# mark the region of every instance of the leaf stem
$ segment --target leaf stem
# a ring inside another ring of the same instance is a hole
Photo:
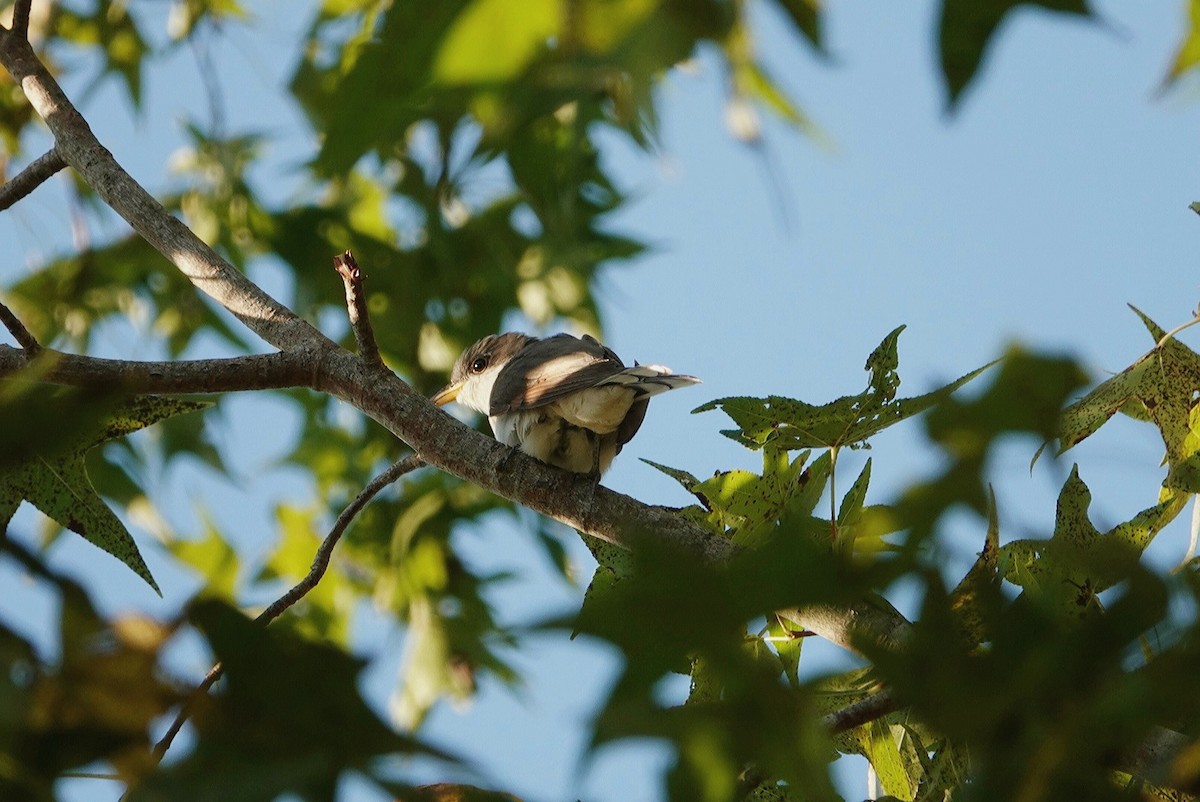
[[[1167,332],[1156,344],[1155,349],[1161,349],[1167,341],[1175,337],[1177,334],[1190,327],[1200,323],[1200,315],[1199,315]]]

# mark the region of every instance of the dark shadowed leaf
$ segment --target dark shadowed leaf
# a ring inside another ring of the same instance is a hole
[[[46,413],[82,415],[84,421],[70,439],[49,451],[38,450],[37,444],[30,444],[21,457],[0,471],[0,496],[8,506],[15,500],[27,501],[65,528],[77,533],[125,563],[157,591],[157,586],[128,530],[96,492],[86,474],[84,455],[96,446],[146,427],[172,416],[205,408],[207,403],[151,396],[137,396],[122,400],[102,399],[98,415],[82,411],[80,399],[89,397],[85,392],[30,384],[25,391],[34,395]],[[26,420],[0,414],[0,442],[20,442],[20,429],[28,425]]]
[[[990,366],[984,366],[932,392],[917,397],[896,399],[895,394],[899,386],[897,340],[904,327],[900,326],[890,333],[868,359],[865,368],[870,375],[867,389],[856,396],[846,396],[820,406],[778,396],[764,398],[732,397],[714,400],[694,409],[695,413],[721,408],[740,428],[722,433],[750,448],[757,449],[769,442],[780,449],[862,447],[867,439],[890,426],[930,409]]]
[[[960,99],[962,92],[975,78],[988,50],[993,43],[993,37],[1001,23],[1016,9],[1035,8],[1089,17],[1086,0],[944,0],[940,24],[940,48],[942,71],[947,90],[949,108],[953,108]]]
[[[188,618],[205,636],[225,668],[224,689],[201,705],[194,720],[199,736],[194,751],[184,759],[152,775],[130,793],[131,802],[158,800],[265,800],[290,792],[304,799],[330,799],[342,772],[355,769],[369,777],[379,770],[376,758],[388,755],[441,755],[414,739],[394,732],[366,705],[356,686],[363,663],[338,648],[304,639],[284,629],[262,628],[222,601],[198,600],[189,607]]]

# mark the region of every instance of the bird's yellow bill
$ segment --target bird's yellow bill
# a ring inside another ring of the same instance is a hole
[[[444,388],[435,395],[431,399],[434,404],[438,406],[442,406],[448,403],[455,401],[462,387],[460,382],[455,384],[451,384]]]

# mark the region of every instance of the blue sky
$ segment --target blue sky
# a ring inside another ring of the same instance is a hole
[[[642,456],[703,475],[719,469],[758,467],[758,457],[719,435],[721,413],[688,414],[696,405],[720,396],[780,394],[820,403],[863,388],[865,356],[898,324],[909,325],[900,342],[902,394],[918,394],[993,359],[1014,342],[1075,355],[1099,378],[1137,359],[1152,343],[1125,303],[1134,303],[1168,329],[1188,319],[1200,298],[1200,219],[1186,207],[1200,196],[1198,83],[1189,80],[1163,94],[1160,85],[1186,21],[1183,1],[1097,2],[1098,24],[1037,12],[1018,13],[1003,26],[980,76],[953,115],[946,115],[934,50],[937,4],[842,0],[826,12],[829,58],[819,58],[759,3],[756,16],[761,51],[780,83],[824,132],[829,145],[819,145],[765,116],[762,146],[751,149],[733,140],[723,126],[723,76],[709,53],[663,84],[661,148],[650,157],[613,138],[604,156],[636,200],[611,226],[654,243],[652,254],[606,273],[600,287],[608,342],[627,360],[663,363],[704,378],[704,385],[656,398],[641,432],[606,476],[605,484],[651,503],[687,504],[679,487],[636,459]],[[518,694],[484,683],[482,695],[467,709],[437,708],[425,734],[481,761],[484,781],[537,801],[655,802],[664,752],[643,742],[608,749],[582,776],[578,762],[585,724],[615,674],[611,655],[596,645],[540,634],[515,657],[528,679]],[[995,465],[1004,538],[1048,533],[1058,489],[1074,458],[1095,494],[1092,519],[1103,529],[1156,501],[1162,448],[1152,429],[1120,421],[1060,461],[1027,466],[1036,444],[1018,440],[1002,450]],[[263,401],[243,396],[229,406],[226,444],[248,478],[234,488],[186,465],[165,478],[172,523],[188,532],[197,526],[189,493],[200,492],[229,530],[245,531],[244,553],[261,555],[273,540],[272,505],[284,499],[307,501],[310,490],[296,471],[267,470],[294,437],[294,426]],[[260,33],[232,31],[212,49],[225,81],[229,129],[281,132],[269,178],[290,192],[288,170],[313,147],[296,111],[277,100],[293,35],[305,24],[289,2],[256,3]],[[167,162],[183,141],[178,122],[184,108],[200,115],[205,103],[189,55],[185,52],[146,76],[149,116],[136,117],[111,85],[84,107],[98,135],[130,171],[152,189],[168,186]],[[578,604],[592,562],[572,536],[564,539],[578,568],[578,587],[557,580],[530,536],[500,521],[457,531],[455,542],[473,566],[519,577],[493,593],[503,621],[528,624]],[[117,570],[98,573],[92,547],[66,538],[51,551],[56,565],[90,577],[105,610],[173,610],[195,585],[149,555],[167,598],[158,602]],[[0,265],[0,280],[19,278],[46,242],[66,243],[69,221],[58,190],[47,186],[0,219],[0,234],[13,256]],[[875,443],[872,500],[881,502],[937,463],[912,424],[881,436]],[[381,656],[365,681],[372,698],[384,705],[395,679],[402,639],[365,615],[358,648]],[[106,356],[155,357],[152,338],[118,325],[100,343]],[[49,606],[24,589],[0,597],[0,618],[36,622]],[[947,571],[969,559],[981,538],[979,523],[963,516],[947,549]],[[1180,521],[1161,535],[1149,558],[1167,567],[1182,557],[1188,534]],[[817,648],[809,671],[841,664],[837,650]],[[861,763],[841,772],[847,793],[861,794]],[[72,799],[106,799],[95,783],[65,789]],[[201,655],[183,653],[178,668],[199,675],[207,667]],[[843,470],[856,475],[865,454],[846,455]],[[684,693],[682,682],[663,687],[667,699]],[[256,276],[278,290],[278,278],[267,269]],[[346,798],[372,798],[355,786]]]

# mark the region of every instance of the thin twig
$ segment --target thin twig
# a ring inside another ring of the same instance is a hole
[[[14,5],[11,32],[28,41],[30,12],[32,0],[17,0]]]
[[[13,178],[0,187],[0,211],[7,209],[31,193],[48,179],[67,166],[57,149],[53,148],[32,162]]]
[[[364,275],[351,252],[348,250],[334,258],[334,266],[344,283],[348,316],[357,344],[360,357],[371,366],[378,366],[382,364],[369,316],[363,288]]]
[[[41,347],[37,340],[7,306],[0,302],[0,321],[11,334],[28,356],[36,355],[40,352]]]
[[[223,674],[223,666],[219,662],[211,668],[203,679],[183,703],[175,718],[164,735],[155,745],[152,751],[153,758],[157,762],[161,761],[166,752],[179,732],[190,716],[197,701],[205,695],[212,686]]]
[[[261,623],[269,623],[298,601],[318,584],[328,567],[334,547],[358,513],[382,490],[406,474],[424,465],[424,461],[419,455],[410,454],[395,463],[370,482],[342,512],[315,554],[309,573],[281,597],[262,611],[255,620]]]
[[[884,690],[825,716],[822,720],[823,725],[832,734],[837,734],[885,716],[899,709],[896,701],[888,690]]]
[[[256,621],[265,626],[301,599],[317,585],[327,570],[334,548],[354,518],[379,492],[407,473],[424,465],[424,461],[419,455],[410,454],[395,463],[372,480],[341,513],[316,552],[308,574],[256,617]],[[210,670],[184,703],[166,732],[153,748],[154,760],[160,761],[191,714],[197,701],[202,698],[223,674],[223,665],[218,662]]]

